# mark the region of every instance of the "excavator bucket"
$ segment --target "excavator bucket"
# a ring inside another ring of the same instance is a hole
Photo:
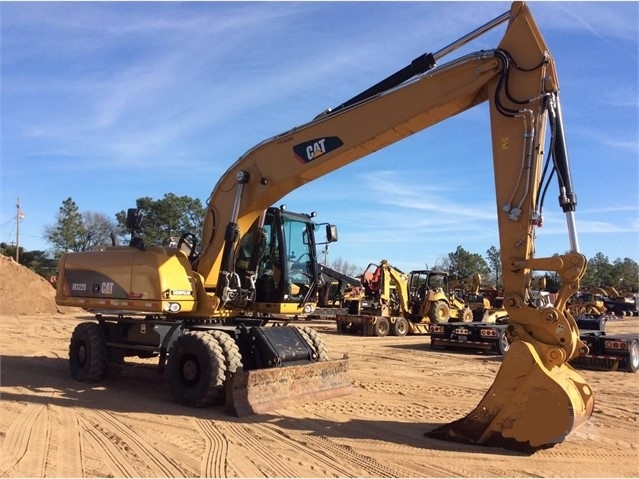
[[[346,357],[340,360],[320,361],[303,365],[241,371],[235,373],[226,389],[226,408],[228,413],[241,417],[256,414],[287,407],[312,401],[317,401],[347,395],[353,393],[353,386],[348,374],[348,361]]]
[[[554,446],[589,419],[594,406],[594,397],[587,383],[575,370],[565,363],[550,369],[545,367],[536,351],[530,343],[523,341],[514,341],[506,354],[493,384],[476,408],[465,417],[426,433],[428,437],[450,441],[501,447],[508,449],[529,452]]]

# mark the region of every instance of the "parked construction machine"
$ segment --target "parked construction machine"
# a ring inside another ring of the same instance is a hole
[[[603,292],[602,298],[605,307],[608,313],[613,313],[618,316],[635,316],[639,315],[639,294],[628,292],[619,292],[615,287],[610,286],[602,288]]]
[[[351,301],[363,298],[363,293],[361,280],[341,272],[326,265],[319,263],[318,268],[319,274],[317,292],[317,301],[316,307],[312,315],[314,317],[333,317],[339,313],[347,312],[348,305]]]
[[[602,298],[588,291],[580,291],[571,297],[567,305],[567,309],[576,317],[580,315],[602,315],[606,313],[607,309]]]
[[[500,315],[495,313],[502,309],[503,292],[500,291],[494,286],[482,283],[481,275],[478,272],[470,276],[454,280],[450,282],[451,290],[456,291],[465,302],[468,307],[471,311],[475,322],[495,322]]]
[[[336,315],[337,331],[341,333],[358,333],[367,336],[385,336],[389,333],[396,336],[404,336],[408,334],[428,334],[430,323],[446,322],[452,319],[468,322],[472,320],[472,313],[463,300],[456,296],[449,288],[449,274],[443,271],[429,270],[415,270],[407,274],[392,265],[385,259],[378,264],[370,263],[362,275],[361,280],[365,293],[362,299],[349,301],[348,312],[342,312]]]
[[[129,355],[158,355],[160,364],[167,362],[170,390],[180,403],[204,406],[225,386],[231,403],[266,384],[271,392],[318,377],[315,386],[326,386],[327,395],[349,389],[345,360],[328,360],[322,343],[294,326],[274,328],[263,323],[276,316],[311,313],[316,273],[311,223],[271,207],[293,190],[428,127],[485,102],[489,108],[500,249],[510,345],[493,384],[475,409],[465,417],[427,432],[433,438],[527,450],[548,447],[562,441],[591,416],[595,398],[587,382],[567,361],[587,353],[588,348],[580,338],[575,318],[565,309],[568,298],[577,291],[586,267],[586,259],[579,251],[575,218],[576,198],[572,183],[559,98],[559,85],[554,60],[526,4],[515,2],[508,11],[435,53],[420,55],[408,65],[355,97],[299,126],[261,142],[239,158],[220,178],[208,201],[199,252],[151,245],[116,246],[99,252],[70,253],[61,257],[56,300],[61,305],[98,309],[97,321],[81,323],[70,338],[70,368],[74,378],[91,382],[102,378],[108,362]],[[535,227],[541,226],[547,182],[558,178],[558,199],[567,221],[569,252],[548,257],[534,258]],[[529,287],[533,271],[555,271],[561,285],[553,306],[541,309],[529,303]],[[507,23],[502,39],[495,48],[466,54],[441,64],[440,60],[493,28]],[[321,399],[311,383],[303,399]]]

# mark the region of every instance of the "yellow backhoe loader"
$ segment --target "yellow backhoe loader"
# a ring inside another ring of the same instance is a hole
[[[338,312],[335,317],[338,333],[360,333],[366,336],[385,336],[389,333],[396,336],[403,336],[407,334],[429,334],[431,324],[454,320],[468,322],[472,321],[472,312],[463,300],[456,296],[449,288],[449,274],[443,271],[427,270],[415,270],[407,274],[392,265],[385,259],[378,264],[370,263],[361,277],[363,296],[349,301],[348,312]]]
[[[295,327],[268,328],[264,318],[312,313],[316,276],[311,223],[270,207],[293,190],[413,134],[487,101],[489,107],[500,251],[503,268],[504,306],[508,312],[511,344],[492,385],[476,408],[465,417],[427,432],[434,438],[518,449],[538,449],[558,443],[590,418],[595,400],[587,381],[567,363],[571,359],[588,353],[573,317],[566,309],[566,301],[577,291],[586,267],[586,259],[579,251],[575,218],[576,198],[572,183],[559,98],[559,85],[555,62],[526,4],[515,2],[508,11],[435,53],[421,55],[397,72],[344,103],[251,148],[222,175],[208,200],[200,251],[133,243],[99,252],[69,253],[61,258],[56,299],[60,305],[98,309],[97,323],[81,323],[69,342],[71,373],[78,380],[98,380],[109,361],[128,355],[158,354],[162,365],[167,360],[169,385],[178,402],[198,406],[209,404],[221,388],[226,388],[231,405],[242,402],[239,397],[266,383],[276,390],[316,374],[327,395],[348,391],[344,360],[326,361],[326,352],[318,338]],[[558,178],[560,206],[566,218],[570,252],[549,257],[534,258],[535,228],[541,225],[546,187],[552,177]],[[533,271],[553,271],[562,283],[553,306],[541,308],[530,305],[529,289]],[[502,23],[507,25],[499,45],[442,62],[443,58]],[[321,399],[310,384],[303,399]],[[300,390],[282,393],[280,405]],[[187,234],[184,241],[194,244],[194,238]],[[251,413],[251,398],[243,401]]]

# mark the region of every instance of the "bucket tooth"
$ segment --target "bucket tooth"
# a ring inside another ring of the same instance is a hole
[[[239,371],[234,374],[226,388],[226,409],[228,413],[240,417],[261,413],[308,402],[317,401],[347,395],[353,393],[353,386],[348,374],[348,359],[321,361],[302,365],[243,371]]]
[[[532,344],[522,341],[515,341],[505,355],[500,369],[493,384],[475,409],[465,417],[426,433],[427,437],[444,440],[473,444],[501,447],[508,449],[532,452],[536,450],[551,447],[562,441],[590,418],[594,405],[592,391],[580,374],[566,363],[547,370]]]

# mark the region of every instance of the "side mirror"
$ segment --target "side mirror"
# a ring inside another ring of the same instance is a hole
[[[327,226],[326,224],[326,238],[329,243],[338,241],[338,237],[337,226],[328,224]]]

